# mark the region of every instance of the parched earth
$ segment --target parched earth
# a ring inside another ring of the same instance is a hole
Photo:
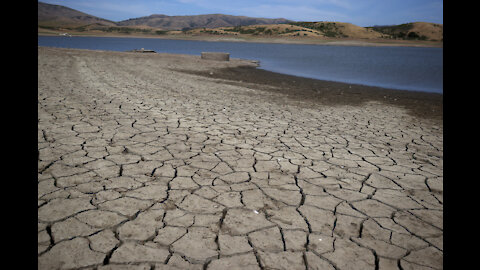
[[[236,59],[226,62],[203,60],[196,56],[148,54],[61,49],[38,47],[38,269],[336,269],[341,270],[356,269],[443,269],[443,125],[441,119],[411,113],[405,103],[417,103],[413,96],[400,106],[374,98],[346,104],[316,102],[317,98],[296,99],[294,94],[280,91],[283,86],[222,77],[222,69],[255,65],[250,62]],[[324,85],[316,85],[321,93]]]

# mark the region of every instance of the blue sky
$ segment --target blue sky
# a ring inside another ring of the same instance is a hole
[[[235,1],[217,0],[41,0],[45,3],[61,5],[102,18],[114,21],[118,21],[155,14],[176,15],[194,15],[220,13],[225,14],[269,18],[284,18],[296,21],[327,21],[348,22],[360,26],[387,25],[414,22],[429,22],[443,24],[443,0],[239,0]]]

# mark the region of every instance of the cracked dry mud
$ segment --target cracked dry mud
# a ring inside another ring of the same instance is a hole
[[[205,61],[199,57],[161,54],[147,55],[127,53],[45,48],[38,48],[38,269],[376,269],[443,269],[443,125],[440,121],[412,116],[403,108],[374,101],[352,106],[306,106],[308,101],[291,100],[283,94],[260,90],[254,83],[231,83],[224,79],[212,78],[177,71],[183,69],[216,73],[218,68],[254,64],[233,58],[230,62]]]

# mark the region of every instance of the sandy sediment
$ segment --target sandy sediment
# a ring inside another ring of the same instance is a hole
[[[38,47],[38,269],[224,269],[232,267],[243,269],[443,269],[443,132],[441,95],[392,90],[320,81],[255,70],[255,64],[248,60],[232,59],[228,62],[203,60],[199,56],[129,53],[48,48]]]

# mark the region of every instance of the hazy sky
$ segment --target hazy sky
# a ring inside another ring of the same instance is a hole
[[[61,5],[111,21],[118,21],[155,14],[176,15],[194,15],[220,13],[222,14],[269,18],[284,18],[296,21],[329,21],[348,22],[360,26],[364,26],[399,24],[411,22],[429,22],[443,24],[443,0],[239,0],[235,1],[221,0],[43,0],[39,2]]]

